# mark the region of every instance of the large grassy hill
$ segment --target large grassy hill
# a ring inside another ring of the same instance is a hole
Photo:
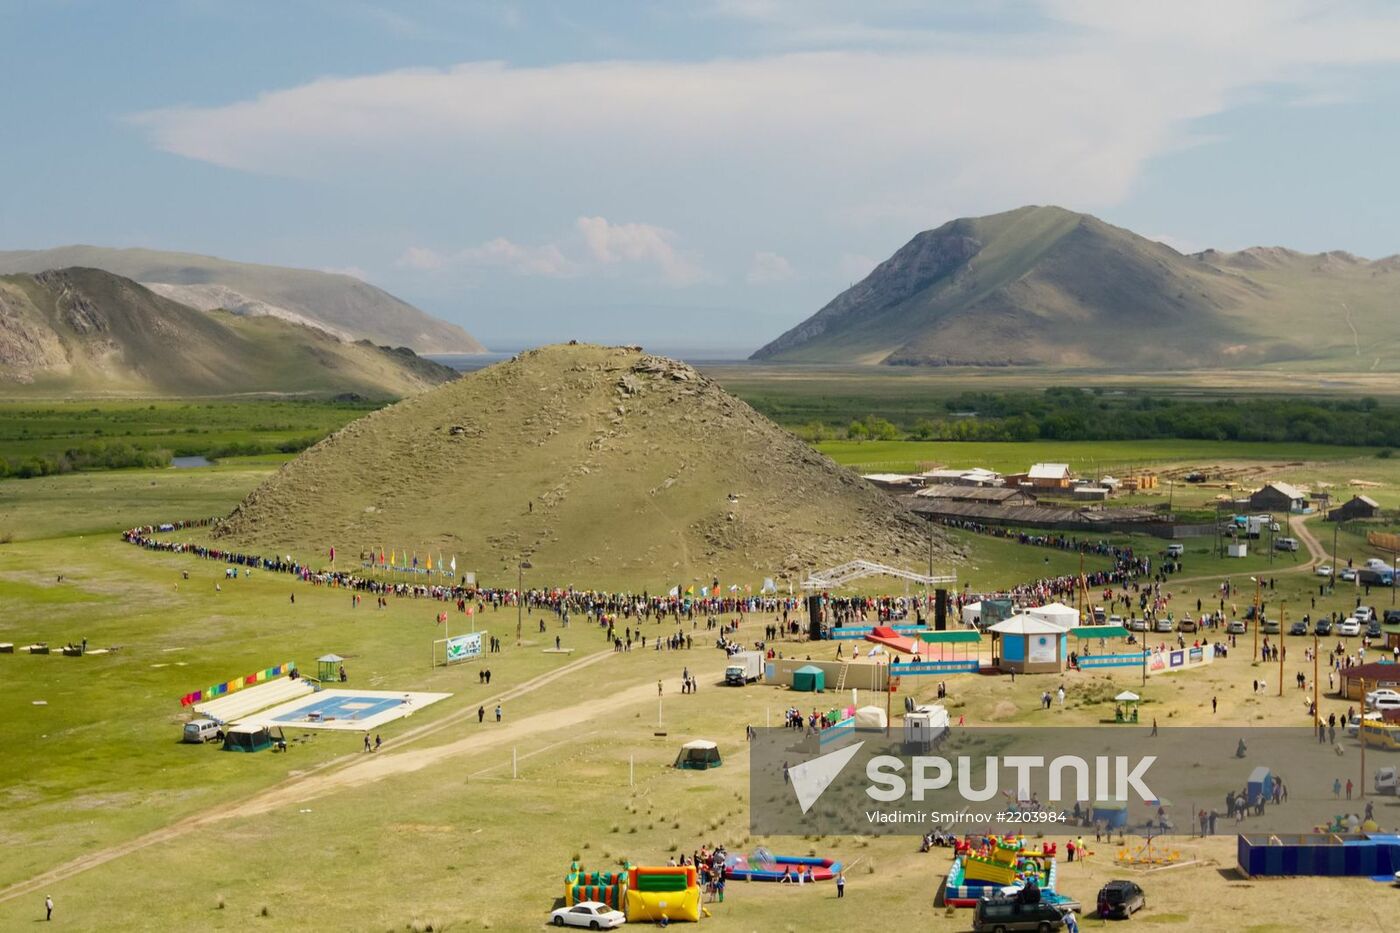
[[[120,249],[75,245],[42,250],[0,252],[0,273],[32,273],[77,266],[101,269],[138,281],[165,296],[202,310],[222,309],[250,316],[271,316],[314,325],[350,340],[367,339],[374,343],[409,347],[420,353],[473,353],[485,350],[478,341],[457,325],[442,321],[364,281],[349,275],[238,262],[194,254],[143,249]]]
[[[315,394],[354,394],[378,398],[400,397],[455,377],[455,372],[411,353],[362,342],[348,342],[319,329],[268,316],[244,317],[225,312],[202,312],[155,294],[134,281],[96,269],[75,268],[0,277],[0,385],[9,396],[132,395],[198,396],[243,393]]]
[[[459,571],[480,571],[492,580],[514,575],[517,561],[529,559],[533,580],[557,584],[667,587],[690,583],[758,586],[765,575],[777,579],[862,557],[918,568],[928,563],[928,530],[889,498],[819,454],[686,365],[626,348],[555,346],[535,350],[362,418],[310,449],[247,498],[221,531],[227,542],[246,549],[312,555],[334,546],[345,556],[375,548],[459,557]]]
[[[1027,207],[987,217],[958,219],[919,234],[875,270],[811,317],[753,354],[755,359],[796,362],[1009,366],[1034,364],[1090,368],[1182,370],[1287,363],[1327,369],[1400,369],[1400,329],[1393,313],[1400,271],[1397,258],[1369,262],[1340,252],[1311,256],[1275,249],[1189,255],[1094,218],[1055,207]]]

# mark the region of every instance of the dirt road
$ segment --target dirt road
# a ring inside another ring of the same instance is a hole
[[[563,677],[599,663],[614,655],[610,649],[586,656],[486,700],[488,720],[477,726],[475,708],[465,708],[441,719],[410,730],[392,741],[392,747],[370,754],[356,753],[327,761],[229,806],[192,816],[117,845],[88,854],[0,890],[0,903],[21,897],[121,857],[229,819],[267,813],[278,808],[298,804],[338,790],[362,786],[395,775],[406,774],[452,758],[515,743],[543,733],[611,716],[624,708],[656,698],[656,687],[649,682],[599,698],[515,720],[508,717],[498,725],[490,714],[497,702],[505,703],[546,686]],[[472,730],[470,734],[439,746],[404,748],[453,728]],[[702,683],[720,678],[723,666],[696,672]]]

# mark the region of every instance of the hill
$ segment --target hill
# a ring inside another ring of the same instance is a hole
[[[568,345],[533,350],[357,420],[289,463],[247,498],[216,532],[241,547],[310,554],[335,546],[345,555],[377,547],[458,556],[458,572],[479,571],[490,581],[513,580],[519,559],[531,560],[530,581],[558,585],[645,585],[655,587],[719,580],[757,587],[764,575],[795,580],[800,572],[863,557],[918,569],[928,561],[929,530],[897,503],[787,433],[687,365],[632,349]]]
[[[987,217],[958,219],[919,234],[857,284],[752,356],[758,360],[916,365],[1052,365],[1069,367],[1171,369],[1295,364],[1326,368],[1400,368],[1400,328],[1393,314],[1393,297],[1400,282],[1400,259],[1371,262],[1335,252],[1312,256],[1274,249],[1189,255],[1089,216],[1054,207],[1027,207]]]
[[[244,263],[192,254],[141,249],[120,249],[75,245],[43,250],[0,252],[0,274],[31,273],[66,267],[98,268],[132,279],[170,298],[205,311],[218,308],[249,316],[269,315],[320,327],[342,338],[408,347],[420,353],[482,353],[485,348],[462,328],[436,318],[374,286],[351,276],[317,271]]]
[[[260,393],[356,394],[378,398],[401,397],[456,377],[454,370],[415,356],[411,351],[344,341],[322,330],[268,316],[245,318],[226,312],[203,312],[160,296],[133,281],[101,270],[75,268],[0,277],[0,390],[11,395],[148,395],[191,396]]]

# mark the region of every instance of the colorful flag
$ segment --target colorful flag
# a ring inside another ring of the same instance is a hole
[[[329,550],[329,560],[333,563],[335,559],[335,547],[331,546]]]
[[[450,564],[451,569],[455,575],[457,568],[457,562],[455,553]]]
[[[429,552],[426,557],[426,569],[430,572],[432,571],[433,567],[431,552]]]

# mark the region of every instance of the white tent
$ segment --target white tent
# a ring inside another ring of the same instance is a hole
[[[1055,602],[1041,607],[1033,608],[1026,610],[1027,614],[1051,623],[1064,630],[1078,626],[1080,622],[1080,616],[1077,609]]]
[[[965,626],[969,627],[973,627],[981,615],[982,606],[981,601],[967,604],[962,607],[962,618]]]
[[[1114,697],[1115,701],[1122,702],[1136,702],[1140,701],[1140,697],[1136,694],[1130,691],[1125,691]]]
[[[1005,635],[1031,635],[1062,634],[1066,630],[1056,624],[1025,613],[1020,613],[1008,619],[991,626],[990,631]]]
[[[854,725],[857,730],[886,730],[888,723],[885,708],[871,705],[857,708],[854,717],[855,721]]]

